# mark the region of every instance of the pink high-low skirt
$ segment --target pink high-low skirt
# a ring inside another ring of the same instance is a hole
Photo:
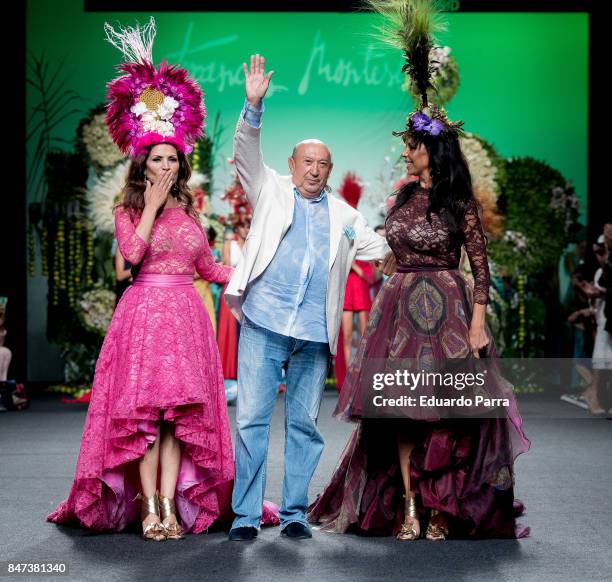
[[[120,531],[139,517],[139,502],[133,500],[140,489],[138,462],[157,436],[156,423],[161,419],[172,422],[181,447],[181,460],[175,497],[180,520],[186,531],[194,533],[205,531],[212,525],[225,525],[231,517],[231,494],[233,479],[233,454],[219,354],[210,319],[196,290],[191,275],[161,275],[140,273],[132,286],[127,289],[116,308],[96,365],[92,395],[87,415],[73,484],[69,495],[47,519],[52,522],[79,526],[98,531]],[[275,518],[264,511],[264,521],[273,522]]]

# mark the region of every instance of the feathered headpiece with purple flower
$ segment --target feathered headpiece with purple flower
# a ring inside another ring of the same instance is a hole
[[[445,29],[438,10],[440,0],[365,0],[367,5],[374,11],[383,16],[383,23],[379,29],[383,41],[402,50],[405,61],[402,71],[408,75],[417,92],[421,97],[421,102],[416,110],[409,114],[405,131],[393,133],[402,137],[408,134],[419,136],[429,135],[435,137],[447,134],[461,135],[463,121],[452,122],[448,119],[443,108],[435,105],[430,105],[428,101],[428,90],[434,90],[431,80],[436,67],[432,58],[434,46],[434,34]]]
[[[170,143],[183,153],[190,153],[196,140],[203,135],[206,113],[203,101],[203,93],[197,82],[190,78],[187,71],[177,65],[170,65],[163,60],[156,69],[152,59],[152,45],[156,33],[155,20],[151,16],[148,25],[115,29],[106,22],[104,26],[107,40],[122,52],[126,61],[118,66],[123,74],[108,84],[106,122],[112,139],[124,153],[133,157],[144,154],[150,146],[160,143]]]

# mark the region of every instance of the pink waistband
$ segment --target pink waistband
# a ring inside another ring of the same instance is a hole
[[[139,273],[133,283],[134,286],[150,287],[193,287],[193,275],[187,274],[165,274]]]

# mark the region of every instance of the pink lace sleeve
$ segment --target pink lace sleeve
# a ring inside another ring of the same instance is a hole
[[[204,245],[204,250],[200,255],[196,261],[195,267],[197,272],[201,278],[206,280],[224,284],[228,282],[234,270],[232,267],[216,263],[207,242]]]
[[[474,278],[474,303],[487,304],[488,300],[490,281],[490,275],[486,251],[486,239],[482,227],[478,211],[478,206],[475,200],[471,200],[468,204],[462,228],[465,238],[464,243]]]
[[[118,207],[115,211],[115,234],[121,254],[128,261],[134,265],[140,263],[149,245],[140,236],[136,231],[136,226],[133,222],[128,210]]]

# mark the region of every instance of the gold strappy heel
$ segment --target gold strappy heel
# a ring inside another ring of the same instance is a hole
[[[146,497],[141,493],[138,494],[134,500],[141,500],[141,518],[143,530],[143,534],[142,535],[145,540],[162,541],[166,540],[166,534],[163,525],[159,522],[152,522],[145,526],[144,521],[149,515],[153,515],[160,517],[158,494],[156,493],[150,497]]]
[[[175,500],[160,495],[159,498],[161,510],[162,526],[165,530],[167,539],[174,540],[179,540],[184,538],[182,527],[177,522]],[[164,523],[166,519],[171,516],[174,516],[174,521],[168,524]]]
[[[440,541],[445,540],[448,535],[449,531],[448,525],[443,515],[437,510],[432,509],[429,523],[425,535],[426,539],[433,541]]]
[[[398,540],[405,541],[413,541],[419,538],[419,533],[415,527],[415,522],[418,523],[417,511],[415,497],[413,496],[405,499],[405,519],[407,515],[410,519],[410,523],[408,524],[404,521],[399,532],[396,537]]]

